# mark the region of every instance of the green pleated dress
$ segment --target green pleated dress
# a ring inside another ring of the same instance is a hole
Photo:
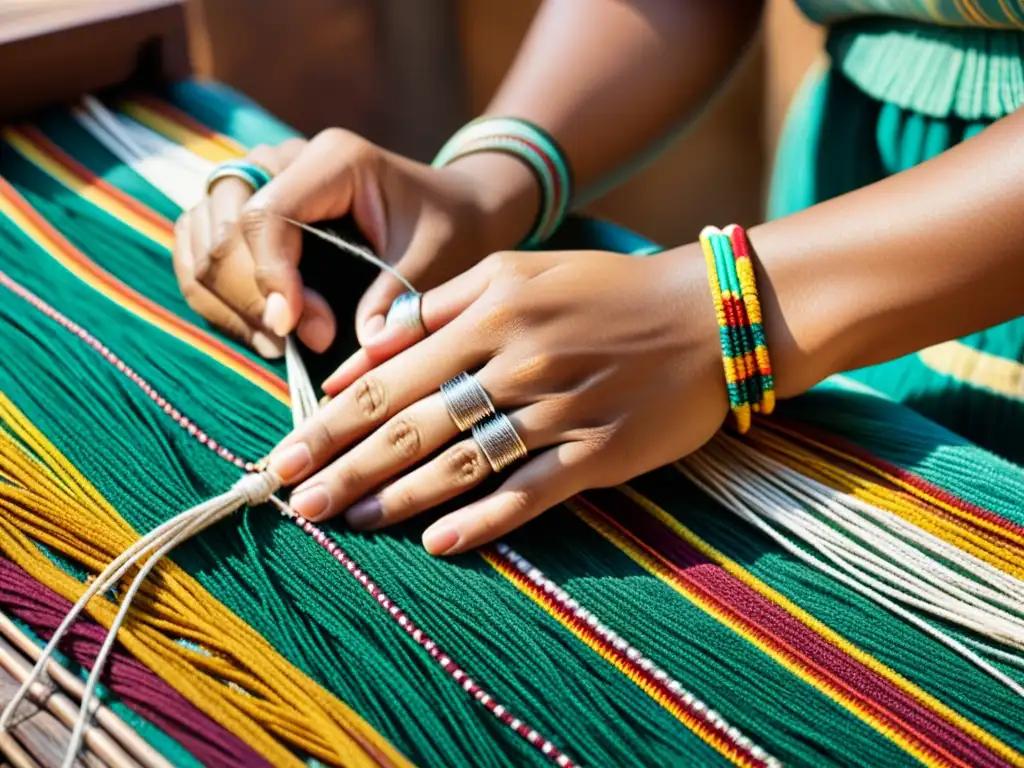
[[[931,158],[980,131],[1024,104],[1024,1],[1007,0],[798,0],[798,4],[810,19],[828,25],[827,60],[809,73],[793,103],[777,153],[769,200],[769,217],[777,218],[882,179]],[[1024,316],[1003,325],[884,364],[853,372],[853,377],[924,414],[974,442],[1021,464],[1024,458]]]

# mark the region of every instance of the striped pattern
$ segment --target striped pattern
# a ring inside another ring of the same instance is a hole
[[[995,29],[1024,29],[1024,4],[1019,0],[796,0],[797,4],[808,18],[821,24],[832,24],[850,18],[879,15],[918,20],[941,25]]]
[[[407,615],[364,571],[341,546],[312,522],[296,515],[286,515],[295,525],[312,538],[351,575],[412,640],[418,645],[470,696],[500,721],[560,768],[571,768],[576,764],[551,741],[514,714],[489,693]],[[113,366],[141,389],[160,410],[200,443],[226,461],[248,472],[257,470],[256,463],[240,457],[213,439],[97,338],[12,279],[0,270],[0,284],[94,349],[104,361]],[[135,213],[156,224],[158,232],[169,228],[170,224],[149,210],[119,193],[114,194],[102,184],[103,195],[92,195],[91,202],[107,206],[123,221],[126,214]],[[45,170],[52,170],[57,178],[64,181],[66,168],[76,166],[76,179],[87,178],[87,171],[69,158],[63,157],[64,163],[51,162],[43,151],[32,151],[25,156],[39,160],[39,166]],[[57,149],[43,139],[38,146]]]
[[[744,435],[751,426],[751,412],[770,414],[775,408],[774,384],[748,242],[742,227],[731,225],[724,231],[708,226],[700,234],[700,244],[706,259],[708,279],[717,318],[729,404],[739,432]]]
[[[775,767],[781,764],[692,694],[623,638],[546,577],[528,561],[505,544],[499,543],[493,547],[482,550],[481,555],[488,563],[525,593],[549,614],[669,711],[690,730],[736,765]]]
[[[569,506],[584,521],[650,573],[749,642],[786,669],[836,702],[926,765],[945,766],[1024,765],[1024,756],[914,689],[891,672],[880,670],[877,662],[869,664],[831,639],[820,624],[807,622],[807,614],[791,613],[783,603],[770,599],[767,589],[756,590],[709,557],[710,549],[648,499],[626,488],[619,492],[588,493]]]
[[[1024,579],[1024,527],[957,497],[927,481],[875,456],[847,441],[808,426],[787,421],[777,421],[751,434],[754,442],[791,466],[839,490],[846,491],[898,514],[919,527],[1018,578]],[[776,433],[788,439],[773,437]]]
[[[865,651],[754,576],[748,567],[717,551],[648,497],[629,487],[614,491],[594,492],[572,502],[577,527],[601,545],[586,555],[594,565],[613,553],[663,591],[664,604],[636,606],[638,614],[685,601],[797,683],[819,696],[889,749],[897,749],[927,765],[1024,765],[1020,752]],[[615,631],[593,612],[607,615],[610,604],[589,598],[583,605],[514,550],[501,546],[482,552],[491,581],[460,581],[466,562],[452,565],[436,594],[446,600],[462,594],[458,590],[494,590],[495,600],[521,596],[525,605],[517,620],[563,632],[573,651],[608,670],[603,685],[621,681],[656,716],[664,715],[673,739],[688,738],[735,765],[772,764],[767,752],[789,757],[773,748],[771,728],[755,722],[741,709],[724,718],[708,707],[728,708],[705,693],[703,702],[677,681],[688,679],[674,657],[649,648],[651,625],[617,618]],[[944,526],[946,540],[969,543],[1008,570],[1020,566],[1021,528],[904,471],[790,422],[758,421],[748,437],[761,449],[833,487],[875,500],[922,525]],[[419,625],[402,608],[417,613],[420,608],[402,582],[374,581],[356,561],[361,541],[342,547],[338,537],[298,517],[291,521],[342,567],[347,583],[354,583],[384,610],[368,612],[411,638],[411,650],[395,652],[425,659],[469,695],[469,707],[504,733],[512,732],[524,751],[507,759],[572,763],[562,748],[591,764],[571,721],[560,727],[530,727],[495,698],[504,682],[498,673],[486,690],[465,670],[490,654],[511,656],[512,648],[495,647],[489,615],[482,613],[473,632],[484,641],[479,657],[465,651],[473,645],[426,617],[434,607],[424,603]],[[7,142],[36,167],[121,222],[158,241],[162,226],[131,198],[90,175],[42,137],[22,129]],[[144,393],[143,405],[181,425],[186,402],[169,403],[125,361],[62,313],[9,279],[0,282],[69,332]],[[153,128],[206,154],[238,156],[241,147],[196,124],[176,119],[176,111],[150,99],[125,107]],[[559,693],[541,681],[515,709],[541,714]],[[551,573],[544,558],[558,558],[559,547],[525,537],[521,550]],[[713,647],[698,671],[742,681],[744,676],[721,661]],[[854,762],[870,759],[860,752],[844,756],[842,731],[813,737],[836,745],[832,756]],[[731,309],[754,321],[758,312],[736,292]],[[212,453],[234,465],[238,454],[223,455],[217,442]],[[440,642],[458,654],[466,669],[441,650]],[[750,361],[759,369],[755,344],[750,345]],[[743,733],[755,734],[768,751],[754,744]],[[736,262],[737,283],[742,282],[743,266]],[[420,624],[438,630],[428,638]],[[685,638],[690,629],[680,625],[678,635]],[[384,697],[387,708],[403,706]],[[74,318],[72,306],[61,309]],[[276,558],[288,553],[268,550]],[[592,577],[589,567],[578,575]],[[738,539],[750,534],[737,529]]]
[[[83,282],[105,298],[116,303],[171,336],[202,351],[231,371],[257,386],[284,404],[288,404],[288,391],[286,383],[279,377],[248,358],[210,333],[191,324],[131,288],[99,267],[39,215],[7,181],[0,179],[0,213],[9,219],[48,255]],[[106,201],[119,207],[116,196],[110,196]]]

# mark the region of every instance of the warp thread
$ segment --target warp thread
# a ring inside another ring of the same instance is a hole
[[[232,768],[240,764],[255,766],[269,765],[263,757],[253,750],[241,739],[205,716],[169,685],[119,645],[112,652],[103,680],[108,689],[129,709],[155,725],[176,740],[204,765],[213,768]],[[44,640],[50,639],[64,616],[73,607],[71,602],[33,579],[23,570],[5,558],[0,558],[0,609],[27,625]],[[59,648],[73,661],[86,669],[94,667],[106,633],[105,629],[95,621],[82,619],[70,628]]]

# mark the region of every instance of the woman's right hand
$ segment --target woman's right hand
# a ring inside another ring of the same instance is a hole
[[[282,337],[294,330],[304,344],[315,351],[325,351],[335,336],[336,320],[324,299],[303,285],[298,268],[301,257],[301,231],[284,218],[310,223],[351,215],[376,252],[421,291],[429,290],[462,272],[492,252],[514,247],[528,231],[539,204],[539,192],[530,171],[518,160],[495,153],[470,156],[439,169],[390,153],[347,131],[331,128],[307,142],[295,138],[275,147],[260,146],[245,158],[266,168],[275,178],[256,194],[241,181],[230,177],[218,181],[203,202],[180,217],[175,230],[174,268],[188,305],[215,325],[250,344],[259,353],[270,358],[283,353]],[[404,288],[395,278],[383,273],[366,292],[356,313],[356,334],[363,345],[383,329],[386,310]]]

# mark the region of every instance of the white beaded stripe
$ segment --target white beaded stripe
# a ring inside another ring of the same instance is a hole
[[[354,560],[319,528],[303,518],[282,510],[282,515],[291,520],[345,567],[398,623],[435,660],[458,681],[465,678],[461,686],[502,722],[560,766],[571,768],[576,764],[547,739],[537,736],[535,741],[529,739],[530,734],[535,732],[519,720],[515,719],[447,656],[442,654],[437,647],[358,567]],[[93,336],[0,270],[0,284],[7,288],[95,349],[102,357],[123,372],[153,400],[156,405],[199,441],[223,459],[248,472],[255,470],[255,464],[241,459],[215,442],[192,422],[185,417],[143,379]]]
[[[141,376],[127,365],[90,333],[0,271],[0,283],[65,329],[77,336],[132,381],[160,408],[192,436],[223,459],[246,471],[252,471],[255,467],[215,441],[204,431],[171,404]]]
[[[530,580],[532,584],[551,596],[565,610],[584,623],[647,675],[653,683],[714,729],[722,732],[735,748],[746,753],[755,760],[770,765],[779,765],[777,761],[757,746],[738,729],[728,723],[719,713],[709,708],[653,662],[598,619],[593,613],[584,608],[563,589],[505,543],[499,541],[494,547],[495,551]]]

